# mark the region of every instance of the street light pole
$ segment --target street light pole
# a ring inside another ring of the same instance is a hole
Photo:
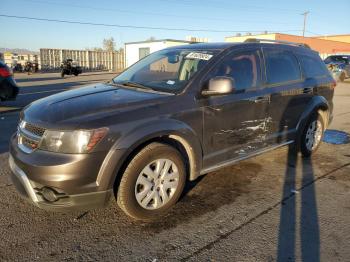
[[[311,12],[307,11],[301,14],[302,15],[304,16],[303,33],[303,38],[305,36],[306,22],[307,15]]]

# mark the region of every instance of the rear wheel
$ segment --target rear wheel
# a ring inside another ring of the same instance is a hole
[[[300,144],[300,148],[301,152],[304,157],[308,157],[310,156],[317,150],[321,143],[323,137],[324,131],[325,125],[324,127],[324,122],[321,116],[317,113],[313,113],[309,119],[305,127],[301,136]]]
[[[180,153],[174,148],[168,145],[159,143],[151,143],[140,151],[131,161],[127,167],[122,177],[117,194],[117,200],[118,204],[124,212],[135,219],[144,220],[151,220],[157,218],[168,211],[178,200],[182,193],[186,179],[186,174],[184,162]]]

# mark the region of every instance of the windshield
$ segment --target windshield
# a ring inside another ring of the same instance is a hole
[[[190,79],[209,62],[209,60],[219,51],[213,50],[196,50],[176,49],[166,50],[166,49],[151,54],[133,65],[114,79],[113,82],[117,84],[130,85],[138,85],[158,91],[173,92],[177,92],[183,89]]]

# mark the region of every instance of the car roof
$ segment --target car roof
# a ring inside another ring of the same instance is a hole
[[[166,49],[183,49],[194,50],[198,49],[203,50],[223,50],[235,47],[265,47],[284,48],[301,49],[299,50],[310,51],[315,52],[315,51],[311,49],[304,46],[298,46],[297,43],[295,45],[291,44],[281,43],[275,42],[277,43],[268,43],[248,42],[213,42],[209,43],[194,43],[192,44],[173,46]]]
[[[192,50],[199,49],[206,49],[219,50],[223,50],[231,47],[237,45],[242,44],[243,43],[239,43],[221,42],[214,42],[210,43],[194,43],[190,44],[173,46],[166,49],[194,49]]]

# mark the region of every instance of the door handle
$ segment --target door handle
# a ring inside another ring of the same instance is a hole
[[[303,91],[304,94],[312,93],[313,92],[313,88],[304,88]]]
[[[268,102],[270,101],[270,97],[268,96],[259,96],[255,98],[252,100],[256,103]]]

